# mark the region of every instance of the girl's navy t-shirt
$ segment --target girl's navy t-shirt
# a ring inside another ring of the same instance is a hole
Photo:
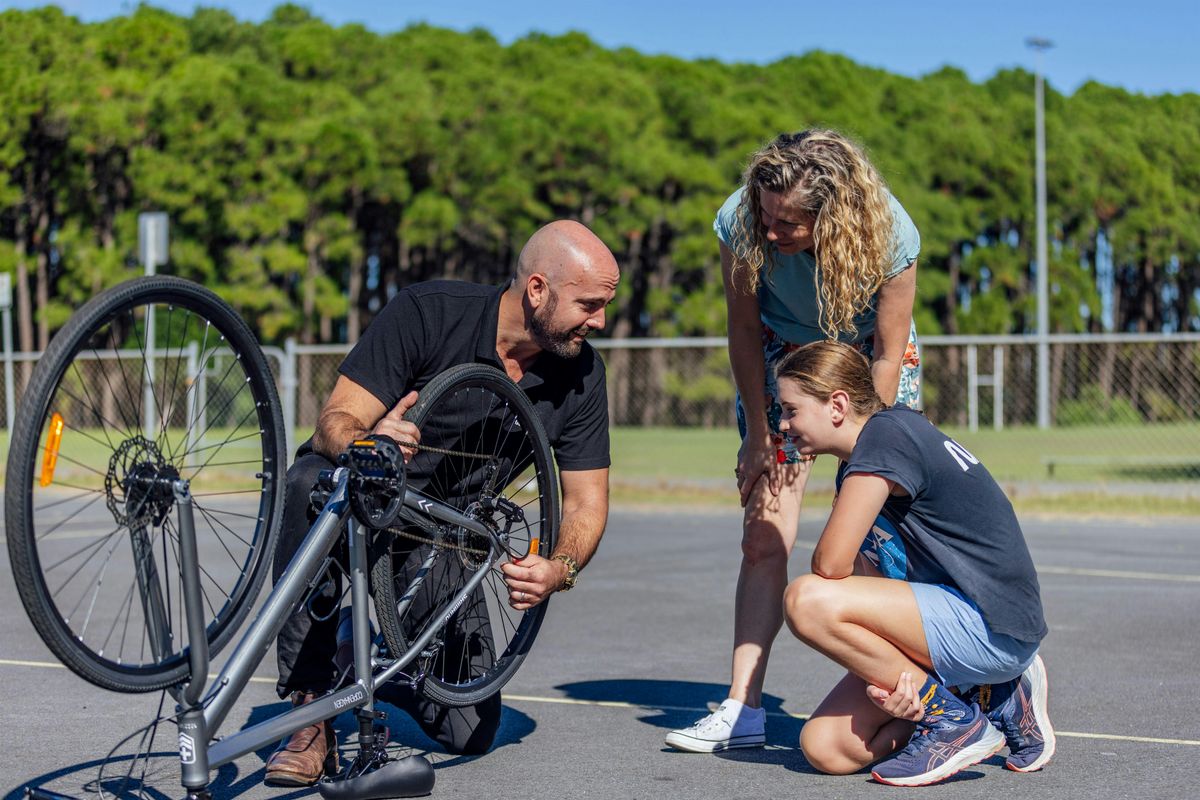
[[[899,531],[906,550],[908,581],[954,586],[975,604],[991,630],[1027,642],[1038,642],[1047,634],[1036,571],[1011,503],[981,462],[971,453],[935,427],[923,415],[900,404],[874,414],[865,425],[849,458],[838,470],[838,488],[846,476],[858,473],[874,474],[895,482],[907,493],[906,497],[891,496],[881,512]]]

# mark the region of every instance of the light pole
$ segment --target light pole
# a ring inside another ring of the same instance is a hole
[[[1049,39],[1030,37],[1025,40],[1025,45],[1036,52],[1035,87],[1036,211],[1037,315],[1037,405],[1038,427],[1044,429],[1050,427],[1049,379],[1048,262],[1045,156],[1043,53],[1054,46]]]

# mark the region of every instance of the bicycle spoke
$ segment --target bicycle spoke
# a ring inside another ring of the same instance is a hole
[[[215,519],[207,510],[202,507],[197,505],[195,507],[200,513],[203,516],[214,536],[228,555],[234,564],[238,564],[238,559],[230,549],[217,529],[218,525],[235,538],[237,539],[248,547],[252,547],[252,545],[244,539],[236,534],[229,526]]]
[[[119,542],[114,540],[109,550],[97,571],[91,602],[89,604],[89,609],[79,633],[81,639],[85,637],[87,628],[90,621],[92,611],[102,583],[102,576],[106,571],[109,564]],[[70,621],[87,595],[81,595],[75,606],[66,613],[65,617]],[[81,571],[86,561],[75,572]],[[65,582],[60,589],[65,587]]]
[[[62,520],[45,532],[36,537],[37,541],[42,541],[54,533],[63,526],[81,514],[101,499],[105,495],[101,494],[96,494],[98,495],[90,500],[81,507]],[[84,495],[80,495],[75,497],[69,498],[50,504],[39,507],[38,511],[44,511],[55,506],[78,499]]]
[[[49,564],[44,567],[46,573],[52,572],[59,567],[89,551],[94,551],[99,549],[109,540],[122,531],[119,527],[114,530],[55,562]],[[52,597],[56,595],[65,587],[65,583],[59,586],[55,591],[51,592]],[[68,581],[75,577],[76,573],[72,573],[65,578]],[[82,569],[83,564],[75,570]]]

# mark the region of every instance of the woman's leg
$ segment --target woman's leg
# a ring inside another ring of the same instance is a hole
[[[797,536],[801,505],[812,462],[778,465],[784,477],[779,495],[771,494],[765,475],[750,495],[744,515],[741,564],[735,597],[735,642],[732,660],[732,675],[729,697],[753,708],[759,707],[770,648],[783,623],[782,597],[787,583],[787,563]]]
[[[913,723],[892,717],[870,701],[866,694],[866,681],[849,672],[824,699],[801,730],[800,745],[810,765],[823,772],[831,774],[850,774],[896,751],[908,741],[914,729]]]

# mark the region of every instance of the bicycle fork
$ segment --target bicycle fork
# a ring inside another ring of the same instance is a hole
[[[196,536],[192,503],[188,482],[179,478],[172,485],[179,523],[180,563],[184,608],[189,640],[189,662],[191,679],[181,688],[171,690],[180,707],[178,718],[178,741],[183,785],[189,800],[209,800],[208,736],[202,708],[199,703],[207,678],[209,655],[206,626],[204,622]]]

